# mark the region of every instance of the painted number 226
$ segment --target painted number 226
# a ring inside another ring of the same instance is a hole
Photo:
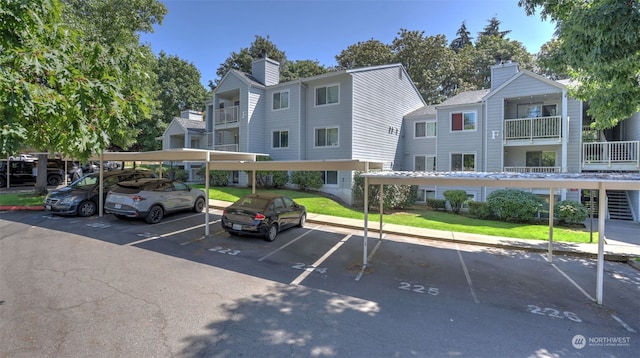
[[[537,306],[533,305],[528,305],[527,308],[530,313],[562,319],[566,318],[575,322],[583,322],[575,313],[567,311],[561,312],[555,309],[551,308],[541,308]]]

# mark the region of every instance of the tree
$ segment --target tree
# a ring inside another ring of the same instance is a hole
[[[347,69],[356,68],[379,65],[389,64],[396,61],[396,57],[390,46],[384,44],[377,40],[371,39],[364,42],[359,42],[353,45],[348,46],[345,50],[342,50],[340,54],[335,57],[339,67]]]
[[[488,24],[484,27],[483,31],[479,33],[479,38],[485,36],[494,36],[498,37],[503,38],[508,34],[512,31],[511,30],[501,31],[500,31],[499,27],[501,23],[502,22],[495,17],[495,16],[488,20]]]
[[[569,78],[569,69],[562,59],[561,50],[561,44],[557,37],[543,44],[536,57],[536,64],[537,68],[536,72],[544,76],[554,80],[566,79]]]
[[[256,34],[254,42],[247,48],[243,48],[238,51],[240,52],[233,52],[217,70],[216,73],[219,77],[219,80],[223,78],[229,70],[234,69],[244,72],[251,73],[251,63],[255,60],[265,55],[269,58],[279,62],[281,67],[286,63],[286,56],[284,52],[279,50],[274,43],[270,41],[269,36],[265,38]],[[211,82],[210,87],[215,85]]]
[[[461,25],[456,34],[458,37],[451,42],[450,47],[453,50],[457,53],[463,48],[468,45],[472,45],[472,37],[470,37],[470,33],[467,29],[464,20]]]
[[[596,0],[590,1],[574,0],[558,1],[536,0],[519,0],[519,6],[523,7],[528,15],[533,15],[539,7],[542,19],[550,19],[556,22],[556,33],[559,43],[554,61],[565,63],[569,76],[576,84],[569,87],[569,94],[573,97],[589,103],[588,113],[594,120],[593,127],[597,129],[611,128],[621,121],[640,111],[640,30],[640,0]]]
[[[287,61],[285,64],[280,76],[282,81],[287,81],[300,78],[304,78],[318,75],[323,74],[329,72],[329,70],[323,66],[317,61],[307,60],[298,60],[296,61]]]

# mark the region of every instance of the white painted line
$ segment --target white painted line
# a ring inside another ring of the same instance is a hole
[[[635,330],[623,321],[618,317],[615,315],[611,314],[612,317],[619,323],[628,331],[632,333],[637,333],[637,331]]]
[[[203,224],[191,227],[169,233],[163,234],[158,236],[154,236],[149,238],[137,241],[124,245],[125,246],[132,246],[145,242],[155,240],[161,238],[168,237],[177,234],[189,231],[206,226],[206,224]]]
[[[372,259],[374,255],[377,251],[382,242],[382,240],[378,240],[377,244],[376,245],[372,251],[367,257],[367,262],[371,262]],[[359,281],[361,277],[362,277],[366,270],[367,266],[366,265],[361,268],[361,270],[357,276],[356,275],[355,281]],[[386,234],[383,234],[383,238],[386,238]]]
[[[558,267],[553,263],[551,263],[552,268],[553,267],[560,273],[571,283],[584,295],[590,300],[595,302],[596,300],[591,296],[580,286],[572,279]],[[541,254],[544,260],[548,261],[547,255],[543,254]]]
[[[271,252],[259,259],[258,261],[262,261],[267,258],[281,250],[297,241],[298,240],[303,237],[310,233],[319,227],[321,225],[317,225],[301,235],[296,238],[290,242]]]
[[[463,270],[473,298],[475,303],[478,304],[480,303],[475,292],[472,281],[471,280],[470,275],[467,268],[460,251],[459,246],[460,245],[456,244],[456,248]]]
[[[182,246],[183,246],[196,242],[200,241],[206,238],[206,236],[204,236],[194,239],[181,243],[179,244]],[[222,220],[219,220],[221,219],[210,222],[209,221],[209,225],[211,225],[219,222]],[[206,226],[205,225],[207,224],[203,224],[199,226],[198,227]],[[222,230],[221,232],[223,232]]]
[[[190,218],[198,216],[204,214],[202,213],[196,213],[187,216],[181,217],[171,220],[167,221],[163,221],[159,223],[155,224],[155,226],[161,225],[163,224],[172,223]]]
[[[327,258],[341,246],[353,235],[349,234],[342,239],[342,240],[335,245],[321,257],[317,261],[312,264],[312,267],[315,268],[319,267]],[[294,280],[289,284],[293,285],[297,285],[309,275],[314,270],[304,270],[302,274],[301,274]]]

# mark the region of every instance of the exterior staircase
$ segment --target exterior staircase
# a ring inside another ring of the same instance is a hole
[[[625,191],[619,190],[606,190],[608,205],[609,219],[618,220],[627,220],[632,221],[633,217],[630,209],[628,200]]]

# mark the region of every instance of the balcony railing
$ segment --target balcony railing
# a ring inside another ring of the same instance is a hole
[[[215,110],[215,124],[220,125],[234,123],[238,123],[238,105],[233,107],[224,108]]]
[[[627,165],[636,170],[640,169],[640,141],[614,141],[610,142],[591,142],[583,143],[582,157],[584,165],[604,165],[609,168],[618,165]]]
[[[562,168],[558,167],[523,167],[517,166],[515,167],[504,167],[504,171],[506,172],[521,173],[560,173]]]
[[[548,117],[510,119],[504,120],[504,140],[528,140],[532,142],[535,139],[546,139],[557,138],[560,142],[562,135],[562,116],[550,116]]]
[[[239,147],[238,144],[222,144],[220,145],[216,145],[214,146],[214,150],[223,151],[237,152],[239,151]]]

